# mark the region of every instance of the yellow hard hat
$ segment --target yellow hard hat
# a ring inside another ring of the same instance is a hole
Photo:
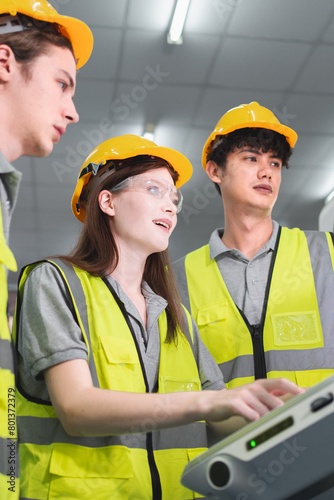
[[[50,3],[45,0],[1,0],[0,7],[0,14],[7,14],[15,16],[20,13],[38,20],[57,24],[62,35],[69,39],[72,45],[77,63],[77,68],[82,67],[88,60],[91,54],[93,47],[93,36],[89,27],[83,22],[75,18],[61,15],[54,9]]]
[[[241,105],[231,109],[224,114],[218,122],[215,128],[207,140],[203,149],[202,158],[202,164],[204,169],[206,168],[207,156],[211,151],[211,143],[218,135],[226,135],[236,130],[244,128],[263,128],[275,131],[285,136],[291,148],[293,148],[298,138],[297,133],[292,129],[280,123],[274,114],[268,109],[260,105],[256,102],[252,102],[248,104],[241,104]]]
[[[120,160],[135,157],[139,155],[147,155],[157,157],[167,161],[179,175],[176,185],[178,189],[190,179],[193,170],[190,162],[184,155],[177,151],[169,148],[158,146],[153,142],[136,135],[123,135],[106,140],[93,150],[85,160],[82,166],[79,174],[77,184],[72,199],[72,210],[75,216],[83,223],[85,219],[85,209],[84,204],[80,203],[81,196],[92,176],[96,176],[97,172],[101,173],[104,165],[111,160]]]

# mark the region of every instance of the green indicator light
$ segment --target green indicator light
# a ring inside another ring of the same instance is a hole
[[[272,438],[287,429],[292,426],[294,422],[293,418],[290,415],[289,417],[271,427],[267,429],[263,432],[257,435],[252,439],[246,442],[246,449],[251,450],[259,446]]]

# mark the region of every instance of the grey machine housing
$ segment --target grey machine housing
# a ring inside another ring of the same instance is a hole
[[[231,500],[306,500],[315,498],[323,500],[333,500],[334,494],[334,469],[334,375],[331,376],[288,401],[283,405],[219,442],[194,459],[185,467],[181,480],[184,486],[209,498]]]

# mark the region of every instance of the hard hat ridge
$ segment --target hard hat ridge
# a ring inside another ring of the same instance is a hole
[[[82,165],[78,178],[77,184],[72,199],[72,210],[75,216],[83,223],[85,219],[85,204],[87,191],[91,191],[89,184],[91,182],[94,190],[99,184],[99,178],[106,178],[115,171],[114,161],[118,161],[118,168],[120,168],[119,160],[124,160],[142,156],[149,156],[165,160],[179,175],[178,179],[175,184],[178,189],[180,187],[189,180],[192,174],[192,166],[189,160],[181,153],[173,149],[159,146],[153,142],[142,137],[128,134],[112,138],[103,142],[90,153]]]
[[[242,104],[229,110],[221,117],[213,131],[208,138],[204,146],[202,154],[202,164],[204,169],[206,168],[207,156],[213,148],[212,143],[216,138],[218,136],[226,135],[236,130],[246,128],[262,128],[272,130],[281,134],[285,137],[291,148],[293,148],[296,142],[298,137],[295,131],[280,122],[271,110],[262,106],[255,101],[248,104]]]
[[[82,67],[88,60],[91,54],[93,47],[93,36],[89,27],[83,22],[78,19],[62,15],[57,12],[47,0],[1,0],[0,7],[0,16],[4,15],[11,16],[11,18],[4,18],[4,27],[0,30],[0,34],[16,32],[26,29],[38,28],[38,21],[42,27],[47,23],[58,27],[58,31],[64,36],[70,40],[77,63],[77,68]],[[35,25],[31,26],[23,21],[22,15],[37,21]]]

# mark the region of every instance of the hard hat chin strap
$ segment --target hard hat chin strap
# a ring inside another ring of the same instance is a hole
[[[61,33],[58,25],[54,23],[50,23],[46,21],[42,20],[35,19],[31,17],[20,14],[15,15],[17,16],[12,16],[8,14],[0,15],[0,35],[11,33],[20,32],[33,29],[38,30],[48,30],[56,32]]]
[[[77,206],[77,210],[79,211],[81,202],[87,201],[90,193],[106,178],[110,175],[116,172],[116,168],[114,162],[109,161],[106,163],[102,162],[99,164],[94,163],[90,163],[82,170],[80,174],[80,178],[90,173],[92,174],[89,179],[88,183],[84,187],[78,200]]]
[[[4,15],[0,17],[0,35],[17,32],[23,31],[25,29],[20,20],[18,16],[16,16]]]

